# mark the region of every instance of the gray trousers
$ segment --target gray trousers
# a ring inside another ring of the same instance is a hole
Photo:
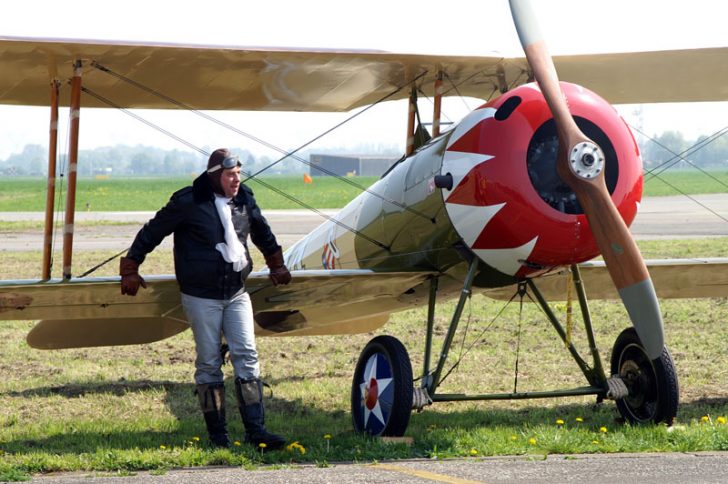
[[[254,321],[251,301],[248,292],[244,292],[228,300],[207,299],[181,294],[183,308],[190,323],[196,345],[195,380],[196,385],[223,382],[224,376],[221,368],[223,363],[220,352],[221,338],[223,334],[228,344],[235,376],[245,380],[259,378],[260,373],[254,333]]]

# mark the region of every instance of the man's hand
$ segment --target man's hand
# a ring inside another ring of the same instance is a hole
[[[266,263],[268,265],[270,272],[269,276],[274,285],[284,284],[285,285],[291,281],[292,277],[288,269],[284,264],[283,259],[282,250],[279,248],[277,252],[265,257]]]
[[[147,287],[146,283],[142,276],[138,273],[139,263],[132,259],[127,257],[121,257],[120,262],[121,288],[121,294],[126,295],[135,296],[139,289],[140,285],[145,288]]]

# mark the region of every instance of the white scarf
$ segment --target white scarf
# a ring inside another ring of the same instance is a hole
[[[225,261],[233,264],[234,271],[239,272],[243,270],[248,264],[244,246],[239,239],[234,229],[231,217],[231,209],[229,203],[231,199],[226,197],[215,194],[215,205],[224,229],[225,235],[225,243],[218,243],[215,248],[221,253]]]

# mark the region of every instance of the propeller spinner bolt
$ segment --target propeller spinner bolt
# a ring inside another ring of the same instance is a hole
[[[605,158],[604,154],[596,143],[590,141],[580,143],[572,148],[569,159],[571,168],[574,174],[582,178],[590,179],[595,177],[603,170]]]

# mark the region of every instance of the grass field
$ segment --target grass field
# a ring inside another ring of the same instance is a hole
[[[87,179],[78,179],[76,203],[77,210],[108,211],[148,211],[157,210],[166,203],[173,192],[192,183],[193,177],[182,177],[178,178],[113,178],[105,180]],[[290,196],[316,208],[341,208],[363,190],[355,185],[367,187],[376,181],[377,177],[362,177],[346,178],[352,185],[332,177],[317,177],[311,185],[304,183],[302,177],[269,177],[262,180],[265,184],[270,185]],[[6,178],[0,179],[0,211],[41,211],[45,210],[46,184],[45,179],[13,178]],[[303,208],[284,196],[254,181],[247,183],[253,190],[260,206],[269,209],[298,209]],[[61,190],[59,185],[56,190],[59,195]],[[65,205],[57,202],[62,210]]]
[[[77,210],[108,211],[155,211],[166,203],[171,193],[191,183],[192,177],[175,178],[113,178],[105,180],[83,179],[78,180]],[[317,177],[312,184],[304,184],[302,177],[268,177],[261,181],[308,205],[318,208],[340,208],[362,191],[362,187],[368,187],[376,181],[377,177],[355,177],[346,179],[355,185],[348,184],[332,177]],[[686,171],[670,171],[657,177],[649,177],[644,188],[645,196],[677,195],[681,192],[694,194],[703,193],[720,193],[728,191],[728,172],[722,171],[711,172],[710,177],[700,172]],[[44,211],[46,183],[42,178],[6,178],[0,180],[0,211]],[[255,181],[249,181],[249,185],[254,191],[259,205],[267,209],[298,209],[302,207],[289,199]],[[61,193],[60,182],[56,192]],[[62,209],[64,204],[56,204]]]
[[[353,434],[348,406],[351,378],[358,353],[375,334],[393,334],[407,346],[416,375],[422,368],[425,308],[394,314],[389,324],[376,333],[342,337],[261,338],[258,343],[264,377],[272,386],[272,397],[267,398],[268,426],[300,444],[287,450],[264,454],[243,444],[226,451],[209,449],[192,384],[194,349],[189,332],[149,345],[44,352],[30,349],[23,340],[33,322],[0,322],[0,455],[0,481],[22,479],[33,473],[81,469],[92,474],[126,475],[145,468],[161,473],[172,467],[226,464],[253,468],[260,465],[305,462],[327,465],[332,462],[421,457],[437,458],[516,454],[728,450],[728,400],[725,327],[728,305],[724,299],[663,301],[667,336],[680,376],[682,402],[676,426],[632,427],[621,423],[612,402],[595,407],[593,398],[583,397],[532,401],[473,403],[440,403],[413,416],[406,435],[413,438],[413,445],[390,443]],[[463,325],[470,329],[455,341],[452,364],[463,346],[478,342],[441,388],[445,392],[512,391],[519,323],[517,304],[510,306],[491,326],[491,320],[504,304],[475,295],[464,313]],[[520,324],[519,390],[538,390],[586,383],[549,325],[532,305],[526,305]],[[591,302],[602,357],[607,360],[614,338],[629,323],[621,306],[615,302]],[[688,251],[695,256],[728,255],[728,238],[678,242],[646,241],[639,244],[647,257]],[[4,253],[0,278],[19,277],[40,259],[37,253]],[[144,264],[149,273],[171,273],[171,257],[166,251],[154,252]],[[439,306],[435,332],[438,342],[442,339],[452,310],[452,302]],[[232,436],[241,441],[243,432],[231,393],[227,395]],[[75,259],[81,267],[92,266],[111,252],[78,252]],[[576,329],[575,342],[584,351],[584,334]],[[116,268],[107,266],[98,275],[113,274]],[[564,305],[553,306],[563,317]]]

